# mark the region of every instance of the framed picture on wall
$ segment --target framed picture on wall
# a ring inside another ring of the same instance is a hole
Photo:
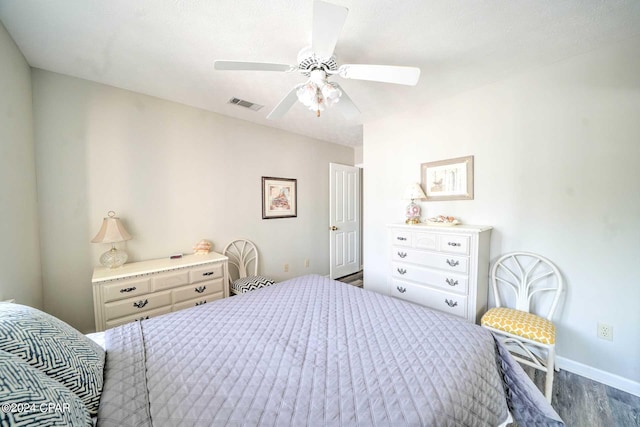
[[[421,181],[426,197],[426,201],[463,200],[471,200],[474,198],[473,177],[473,156],[462,157],[432,162],[421,164]]]
[[[286,178],[262,177],[262,219],[268,219],[297,217],[297,180]]]

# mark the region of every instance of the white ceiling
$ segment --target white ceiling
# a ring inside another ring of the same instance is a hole
[[[640,34],[640,0],[332,0],[350,10],[335,52],[338,64],[355,63],[418,66],[422,72],[420,81],[416,87],[343,79],[339,82],[363,113],[358,120],[346,121],[333,107],[318,118],[298,102],[283,119],[274,122],[266,119],[268,113],[293,86],[304,81],[304,77],[295,73],[232,71],[213,71],[213,60],[222,59],[295,64],[298,51],[311,43],[312,0],[17,0],[0,0],[0,18],[31,66],[98,82],[182,103],[229,116],[337,143],[356,146],[362,144],[362,123],[492,82],[532,67],[537,67],[591,50],[600,45]],[[237,97],[266,106],[256,112],[226,103],[232,97]]]

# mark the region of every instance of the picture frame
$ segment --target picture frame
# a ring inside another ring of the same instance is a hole
[[[262,176],[262,219],[290,218],[297,217],[297,180],[289,178],[266,177]]]
[[[474,182],[473,177],[474,169],[473,165],[474,157],[472,156],[461,157],[425,163],[421,163],[421,183],[426,196],[426,201],[472,200],[474,197]]]

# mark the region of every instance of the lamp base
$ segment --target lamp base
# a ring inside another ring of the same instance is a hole
[[[111,269],[120,267],[128,260],[128,255],[125,251],[117,249],[114,245],[110,250],[102,254],[99,261],[104,267]]]
[[[421,210],[419,206],[411,199],[411,203],[407,206],[405,214],[406,218],[405,224],[420,224],[420,218]]]

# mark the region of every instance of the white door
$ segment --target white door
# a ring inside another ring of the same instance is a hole
[[[358,272],[361,264],[360,257],[360,168],[330,163],[330,219],[329,223],[330,245],[330,277],[334,279]]]

